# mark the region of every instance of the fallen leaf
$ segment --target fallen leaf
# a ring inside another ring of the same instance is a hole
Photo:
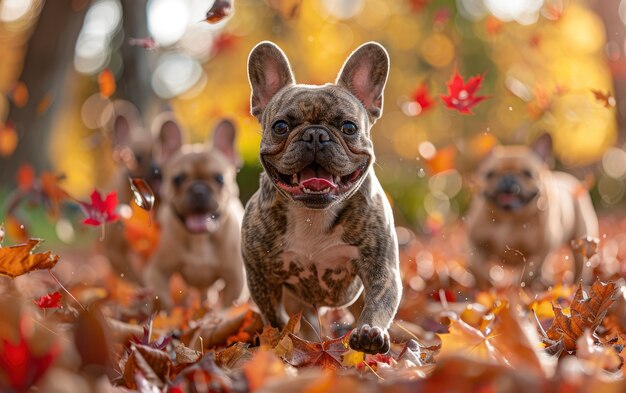
[[[163,387],[166,380],[170,379],[170,373],[172,365],[167,352],[149,347],[145,345],[135,345],[131,348],[131,352],[123,368],[123,375],[122,379],[126,387],[133,389],[137,389],[135,375],[138,373],[142,374],[147,380],[159,387]]]
[[[183,344],[179,344],[175,349],[176,361],[177,364],[189,364],[194,363],[200,359],[201,353],[197,351],[187,347]]]
[[[292,356],[287,360],[290,364],[296,367],[313,366],[318,366],[327,369],[339,369],[343,368],[342,361],[342,357],[349,349],[349,339],[351,332],[347,332],[344,336],[335,339],[323,340],[320,342],[313,342],[301,339],[295,335],[290,333],[289,336],[293,343],[293,349]]]
[[[461,319],[451,319],[449,327],[449,332],[446,334],[438,334],[442,342],[440,354],[437,356],[442,358],[458,356],[464,356],[485,362],[500,364],[511,366],[506,358],[493,344],[491,340],[494,335],[485,333],[471,326]]]
[[[440,95],[441,98],[448,108],[456,110],[463,114],[473,114],[471,109],[480,102],[489,97],[487,96],[477,96],[475,95],[478,89],[480,89],[484,76],[485,75],[479,75],[469,78],[466,84],[464,80],[455,68],[453,76],[447,84],[448,95]]]
[[[118,203],[116,191],[113,191],[107,195],[103,201],[101,194],[95,189],[90,196],[91,200],[91,203],[83,202],[79,202],[84,214],[88,217],[82,222],[87,225],[99,226],[109,222],[117,221],[118,216],[115,212]]]
[[[215,0],[213,4],[206,14],[205,19],[208,23],[216,23],[233,14],[234,10],[233,0]]]
[[[24,328],[20,328],[20,334],[17,342],[13,342],[3,337],[0,337],[1,346],[0,349],[0,391],[17,392],[25,392],[39,380],[45,374],[59,354],[60,350],[56,344],[51,346],[44,352],[40,354],[33,353],[31,348],[25,338]]]
[[[141,178],[129,178],[130,186],[134,199],[135,203],[141,208],[147,211],[151,211],[153,209],[155,202],[155,195],[153,191],[148,182]]]
[[[250,360],[243,365],[243,372],[248,384],[250,391],[254,391],[266,385],[269,381],[284,378],[287,376],[286,368],[284,362],[281,360],[271,352],[261,350],[255,353]]]
[[[38,307],[43,309],[48,308],[61,308],[60,301],[62,297],[59,292],[54,292],[42,296],[38,299],[34,300],[34,302]]]
[[[19,138],[17,133],[12,123],[10,122],[3,123],[5,124],[0,123],[0,156],[5,157],[11,156],[14,152],[17,146]]]
[[[27,243],[6,247],[0,247],[0,274],[13,278],[35,270],[46,269],[50,269],[55,266],[59,259],[59,256],[53,254],[49,251],[42,253],[37,253],[33,254],[32,251],[44,240],[40,239],[29,239]]]
[[[602,104],[606,108],[608,108],[615,107],[616,103],[615,97],[608,92],[604,92],[600,90],[592,89],[591,91],[593,94],[596,100]]]
[[[598,280],[591,286],[589,294],[584,292],[580,283],[570,306],[570,315],[565,315],[562,308],[557,306],[553,306],[555,318],[552,324],[546,333],[544,340],[548,345],[558,341],[562,341],[567,351],[576,351],[576,341],[583,335],[584,331],[588,329],[593,333],[602,321],[608,310],[615,300],[617,288],[614,282],[604,283]]]
[[[585,330],[584,334],[578,339],[576,344],[577,348],[576,355],[579,359],[584,360],[590,370],[589,374],[595,374],[604,370],[614,372],[623,367],[624,361],[616,351],[610,346],[603,345],[595,342],[590,331],[589,330]]]
[[[232,345],[227,348],[222,350],[215,353],[214,359],[217,365],[229,369],[234,369],[239,368],[247,361],[251,359],[252,355],[248,348],[250,344],[239,342]]]
[[[116,84],[115,77],[110,69],[105,69],[99,73],[98,78],[98,83],[100,94],[103,98],[108,98],[112,96],[115,92],[116,88]]]
[[[208,391],[212,392],[229,393],[235,392],[232,380],[225,374],[223,370],[216,365],[213,359],[213,354],[207,354],[194,364],[182,370],[173,380],[167,391],[168,393],[185,392],[204,392]],[[207,386],[212,389],[207,390]]]

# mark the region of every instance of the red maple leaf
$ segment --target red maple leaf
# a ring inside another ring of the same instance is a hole
[[[118,203],[116,192],[114,191],[106,195],[105,199],[103,201],[101,194],[96,190],[94,190],[91,195],[91,203],[84,202],[80,202],[83,211],[87,217],[83,222],[84,224],[97,226],[117,220],[118,218],[114,211]]]
[[[24,333],[20,331],[20,336],[18,342],[14,343],[4,338],[0,339],[1,343],[0,354],[0,391],[6,391],[4,387],[8,387],[7,391],[25,392],[43,376],[59,353],[58,346],[55,345],[48,349],[45,353],[38,355],[33,354],[27,342],[24,337]]]
[[[419,109],[415,111],[415,115],[418,115],[432,108],[436,103],[436,102],[429,92],[428,86],[424,82],[418,87],[413,94],[413,101],[419,105]]]
[[[490,97],[486,96],[477,96],[475,95],[482,83],[484,75],[478,75],[468,79],[467,83],[464,83],[463,78],[456,69],[451,79],[447,84],[448,91],[448,95],[440,95],[441,98],[448,108],[456,110],[464,114],[472,114],[471,108],[483,100]]]
[[[38,299],[33,301],[38,307],[43,309],[48,308],[61,308],[60,301],[62,297],[59,292],[53,292],[42,296]]]

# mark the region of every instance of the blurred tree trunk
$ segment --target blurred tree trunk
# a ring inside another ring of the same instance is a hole
[[[143,117],[147,118],[154,103],[154,96],[151,86],[151,78],[153,67],[152,62],[154,53],[141,47],[128,45],[128,39],[133,38],[145,38],[149,36],[147,25],[147,19],[146,8],[147,0],[122,0],[123,22],[123,27],[122,31],[124,42],[121,47],[121,53],[123,61],[123,69],[119,79],[118,97],[128,100],[136,106]]]
[[[58,109],[63,107],[67,92],[73,90],[67,86],[69,73],[74,72],[73,63],[75,45],[90,1],[64,0],[47,0],[44,4],[33,32],[29,40],[19,81],[24,82],[29,92],[28,104],[22,108],[17,108],[11,103],[8,119],[13,122],[19,137],[19,143],[13,155],[7,158],[0,158],[0,185],[14,185],[16,171],[22,163],[28,162],[38,170],[49,166],[49,148],[50,134],[55,122]]]
[[[619,8],[621,0],[596,0],[592,6],[594,10],[602,18],[605,28],[607,40],[605,50],[612,73],[616,106],[618,129],[618,144],[622,144],[626,143],[626,54],[624,48],[626,37],[626,26],[620,17]]]

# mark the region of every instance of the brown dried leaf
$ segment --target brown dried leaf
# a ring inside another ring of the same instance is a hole
[[[343,354],[349,350],[349,338],[351,331],[345,335],[335,339],[324,340],[321,342],[313,342],[304,340],[290,333],[289,336],[293,343],[293,350],[292,355],[288,360],[290,364],[296,367],[311,366],[318,366],[327,369],[339,369],[343,368],[342,361]]]
[[[187,347],[183,344],[179,344],[175,349],[176,359],[177,364],[189,364],[194,363],[200,359],[201,353],[197,351]]]
[[[246,361],[250,359],[252,356],[251,352],[248,350],[249,344],[239,342],[225,349],[215,353],[214,357],[215,362],[218,366],[231,369],[239,367]]]
[[[171,360],[166,352],[144,345],[139,344],[131,347],[131,352],[125,365],[122,379],[126,387],[133,389],[137,389],[136,381],[135,377],[137,373],[141,373],[148,381],[160,387],[164,386],[164,381],[169,379],[172,366]]]
[[[555,318],[552,324],[546,333],[548,341],[544,339],[545,342],[553,343],[556,341],[562,340],[566,350],[571,351],[576,351],[576,341],[583,335],[584,331],[588,329],[593,333],[600,324],[606,314],[608,309],[613,303],[616,297],[617,288],[614,282],[604,283],[598,280],[591,286],[588,296],[583,290],[580,283],[570,306],[570,315],[565,315],[560,307],[554,306]]]
[[[57,255],[53,254],[49,251],[42,253],[37,253],[33,254],[32,251],[44,240],[40,239],[29,239],[27,243],[6,247],[0,248],[0,274],[13,278],[35,270],[46,269],[50,269],[55,266],[59,259]]]

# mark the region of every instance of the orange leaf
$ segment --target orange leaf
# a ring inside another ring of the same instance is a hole
[[[248,382],[248,387],[250,391],[254,391],[266,384],[272,379],[285,378],[287,374],[284,363],[276,356],[273,353],[265,351],[259,351],[253,355],[251,360],[243,365],[243,372]]]
[[[123,235],[133,251],[137,253],[146,260],[154,253],[159,240],[160,230],[157,222],[153,221],[149,213],[138,206],[134,201],[131,205],[132,213],[129,218],[122,218],[123,225]]]
[[[455,320],[450,320],[449,333],[439,335],[442,342],[439,356],[444,357],[448,357],[462,355],[478,360],[485,361],[490,363],[509,364],[505,356],[496,348],[492,342],[493,334],[486,334],[479,330],[471,326],[461,319]]]
[[[55,266],[60,257],[49,252],[32,254],[32,250],[36,248],[43,240],[39,239],[31,239],[25,244],[21,244],[8,247],[0,248],[0,274],[8,276],[12,278],[28,273],[34,270],[46,269],[50,269]]]
[[[19,140],[18,135],[13,126],[10,122],[4,124],[0,124],[0,156],[7,157],[13,154],[17,146]]]
[[[116,85],[115,78],[113,74],[110,69],[103,69],[98,76],[98,82],[100,94],[103,98],[107,98],[111,97],[114,93],[116,89]]]
[[[29,92],[24,82],[20,81],[16,83],[16,84],[12,91],[11,96],[13,102],[15,106],[19,108],[23,108],[28,102],[29,96]]]
[[[573,351],[577,348],[576,341],[583,335],[584,331],[588,329],[593,333],[602,321],[608,310],[615,300],[617,291],[617,288],[614,282],[603,283],[597,279],[590,289],[588,294],[584,292],[580,283],[570,306],[570,315],[565,315],[560,307],[554,306],[555,318],[552,324],[546,333],[547,337],[544,341],[551,344],[556,341],[562,341],[566,350]]]
[[[437,174],[445,171],[450,170],[455,168],[455,164],[456,150],[453,146],[448,146],[438,150],[437,151],[434,156],[428,159],[425,159],[426,166],[431,174]]]
[[[13,215],[8,215],[5,217],[6,233],[7,235],[16,242],[23,243],[27,242],[29,238],[29,234],[25,224],[17,217]]]
[[[43,171],[40,176],[41,189],[47,204],[47,211],[55,218],[58,216],[60,203],[65,199],[70,197],[68,193],[57,183],[65,177],[63,175],[59,175],[48,171]]]

